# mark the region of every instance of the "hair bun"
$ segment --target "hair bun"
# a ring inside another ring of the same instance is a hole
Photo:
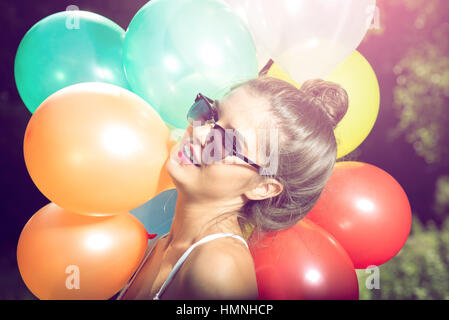
[[[347,112],[348,106],[348,96],[346,90],[338,84],[333,82],[327,81],[320,79],[315,79],[304,82],[300,89],[304,92],[305,98],[308,102],[321,108],[326,114],[334,129]]]

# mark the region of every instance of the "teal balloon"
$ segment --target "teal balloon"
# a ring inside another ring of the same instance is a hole
[[[162,192],[152,199],[143,205],[131,211],[132,214],[139,219],[149,233],[156,233],[160,235],[170,232],[171,225],[174,217],[177,198],[177,189],[170,189]]]
[[[128,81],[133,91],[155,107],[165,122],[174,127],[184,129],[187,125],[186,115],[196,96],[199,92],[213,99],[221,99],[232,86],[256,77],[258,70],[255,45],[250,33],[241,18],[222,0],[153,0],[141,8],[133,18],[126,33],[124,48],[124,65]]]
[[[123,67],[123,46],[125,31],[114,22],[100,15],[84,11],[66,11],[51,15],[37,22],[25,35],[18,48],[15,59],[15,80],[20,95],[27,108],[33,113],[44,100],[53,93],[70,85],[83,82],[105,82],[129,89]]]

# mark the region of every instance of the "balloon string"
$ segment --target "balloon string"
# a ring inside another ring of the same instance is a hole
[[[147,232],[148,239],[152,239],[156,237],[157,235],[157,233],[151,234]]]
[[[264,67],[260,70],[259,75],[260,76],[262,75],[266,75],[269,69],[270,69],[274,62],[271,58]]]

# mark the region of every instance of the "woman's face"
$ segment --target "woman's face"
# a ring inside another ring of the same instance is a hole
[[[177,188],[179,190],[193,198],[214,200],[236,199],[262,181],[262,177],[259,174],[258,170],[246,163],[237,156],[229,156],[220,161],[209,163],[211,146],[210,138],[213,134],[212,124],[205,124],[201,126],[188,126],[181,141],[170,150],[170,159],[167,163],[166,168]],[[226,129],[235,128],[246,142],[247,146],[240,152],[254,162],[260,165],[257,146],[260,141],[257,135],[269,128],[269,118],[268,103],[262,98],[255,97],[243,87],[239,87],[218,102],[218,119],[217,124]],[[183,163],[180,158],[183,145],[190,142],[199,166]]]

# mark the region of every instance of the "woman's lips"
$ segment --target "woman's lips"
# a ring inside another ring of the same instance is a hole
[[[179,156],[181,162],[185,164],[200,166],[193,147],[191,143],[189,142],[185,142],[187,143],[182,144],[180,151],[178,153],[178,158]],[[184,148],[188,148],[190,152],[191,156],[191,160],[183,151],[184,151]]]
[[[193,157],[195,161],[195,166],[196,164],[199,168],[201,165],[200,158],[198,156],[195,150],[195,149],[191,143],[189,143],[189,146]]]
[[[181,162],[185,164],[193,165],[194,164],[190,161],[191,160],[187,158],[182,151],[179,151],[178,153],[178,157],[179,157]]]

